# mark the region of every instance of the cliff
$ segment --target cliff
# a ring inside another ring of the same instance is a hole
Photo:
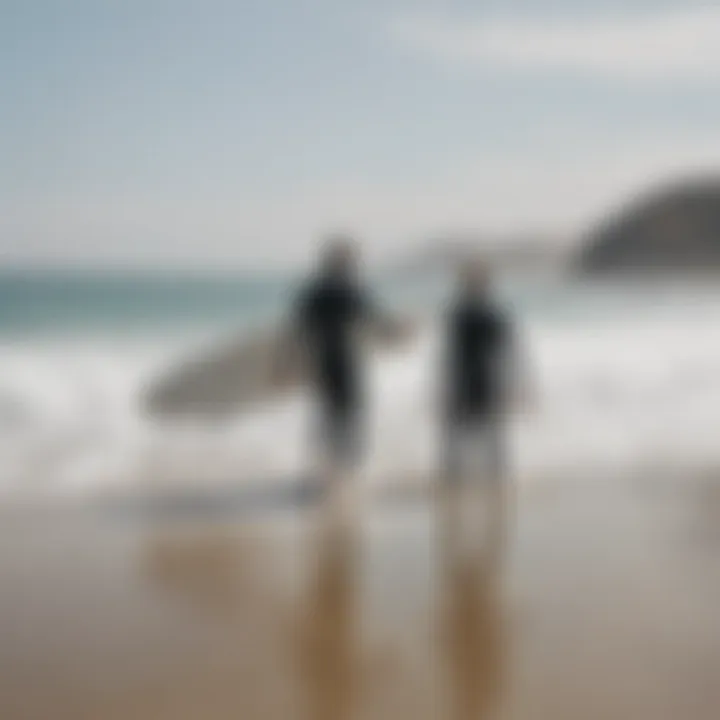
[[[590,231],[584,239],[578,263],[580,271],[593,274],[598,273],[720,269],[720,176],[699,178],[666,186],[636,200]]]

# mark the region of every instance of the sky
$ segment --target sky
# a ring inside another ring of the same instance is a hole
[[[720,167],[720,1],[679,0],[234,0],[0,0],[0,264],[59,264],[238,267],[290,266],[305,259],[324,232],[355,232],[372,257],[392,253],[438,235],[457,232],[504,234],[539,232],[573,238],[636,193],[672,178]]]

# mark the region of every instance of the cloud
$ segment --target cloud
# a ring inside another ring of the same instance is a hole
[[[472,20],[416,14],[397,17],[390,24],[391,35],[396,42],[444,60],[472,65],[534,72],[566,72],[637,82],[704,81],[720,79],[720,8],[708,8],[682,12],[598,19],[566,19],[478,18]]]

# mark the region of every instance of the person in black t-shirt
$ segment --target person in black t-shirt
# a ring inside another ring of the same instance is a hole
[[[492,482],[499,482],[504,471],[504,447],[502,427],[502,416],[512,398],[516,357],[515,333],[510,318],[493,297],[489,269],[481,260],[472,258],[461,267],[456,299],[452,302],[446,324],[446,353],[444,373],[445,476],[452,481],[468,480],[471,475],[483,475]]]
[[[390,329],[391,323],[376,310],[368,289],[358,279],[356,249],[352,240],[345,237],[335,237],[330,240],[322,252],[318,271],[300,292],[293,307],[293,330],[302,341],[319,412],[321,452],[334,473],[353,469],[360,459],[362,445],[360,437],[365,393],[360,335],[363,325],[371,323]]]
[[[505,435],[503,421],[510,404],[516,401],[517,349],[513,324],[509,316],[493,297],[489,268],[479,259],[467,258],[460,269],[457,294],[450,306],[446,322],[445,357],[443,372],[443,426],[442,487],[451,492],[441,495],[451,501],[444,509],[451,513],[449,524],[456,527],[460,537],[468,539],[472,548],[478,531],[486,535],[486,541],[481,544],[497,558],[505,543],[507,534],[508,518]],[[479,493],[485,499],[480,504],[471,499]],[[484,514],[488,521],[479,521],[478,512]]]

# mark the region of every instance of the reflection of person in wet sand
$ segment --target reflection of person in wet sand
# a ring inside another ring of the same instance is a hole
[[[441,534],[440,579],[440,627],[442,662],[438,667],[446,667],[452,719],[461,720],[483,720],[496,710],[502,692],[505,643],[501,606],[493,565],[485,562],[480,555],[469,556],[460,548],[455,526],[450,526]]]
[[[357,566],[356,549],[351,528],[326,517],[329,524],[316,551],[317,566],[309,587],[309,602],[303,611],[299,642],[301,672],[305,688],[309,720],[340,720],[349,716],[358,699],[356,684],[359,672],[357,649],[357,595],[356,578]]]
[[[283,692],[291,685],[282,679],[293,676],[300,680],[300,701],[309,720],[341,720],[349,714],[357,700],[355,685],[358,675],[356,625],[356,594],[357,550],[355,528],[334,505],[329,505],[321,515],[320,524],[303,556],[308,568],[301,607],[295,606],[290,598],[274,590],[267,580],[268,561],[274,560],[247,537],[213,530],[154,536],[144,558],[143,571],[146,579],[181,600],[209,625],[220,624],[224,636],[237,644],[238,657],[242,656],[243,648],[254,657],[253,664],[263,666],[266,681],[275,683]],[[257,689],[241,670],[230,690],[217,682],[217,692],[242,697],[242,703]],[[283,675],[282,668],[291,670],[289,676]]]
[[[293,670],[287,661],[295,636],[289,604],[272,571],[275,565],[272,549],[251,529],[207,527],[193,528],[160,528],[152,535],[141,559],[140,572],[155,594],[159,595],[167,623],[163,643],[150,641],[149,648],[156,653],[159,647],[166,654],[162,673],[147,680],[128,717],[167,719],[232,717],[273,719],[290,717],[297,704],[293,691]],[[180,612],[166,612],[173,605]]]
[[[157,534],[147,548],[143,565],[144,576],[154,584],[182,598],[199,612],[219,620],[226,620],[239,615],[250,606],[262,606],[267,603],[266,591],[262,586],[260,574],[255,569],[257,549],[254,553],[250,540],[216,530],[208,530],[201,532],[182,532],[178,534]]]
[[[360,705],[384,701],[388,678],[376,676],[374,663],[360,649],[359,547],[356,524],[341,521],[328,509],[310,546],[305,546],[300,606],[292,594],[285,594],[271,581],[273,554],[241,534],[212,531],[157,535],[148,550],[143,567],[147,580],[185,603],[193,612],[180,614],[178,619],[189,618],[190,637],[204,636],[210,644],[184,644],[187,654],[177,660],[186,670],[171,682],[182,683],[176,698],[197,708],[210,699],[228,708],[257,708],[257,712],[243,717],[283,717],[289,706],[297,716],[315,720],[341,720],[352,717]],[[438,662],[433,665],[446,678],[453,714],[442,716],[462,720],[484,718],[498,702],[501,691],[504,648],[503,627],[493,565],[484,563],[482,554],[461,552],[458,528],[449,516],[440,516],[439,561],[436,587],[440,594]],[[391,683],[405,681],[410,692],[417,678],[403,676],[402,666],[382,665]],[[161,702],[162,686],[155,697]]]

